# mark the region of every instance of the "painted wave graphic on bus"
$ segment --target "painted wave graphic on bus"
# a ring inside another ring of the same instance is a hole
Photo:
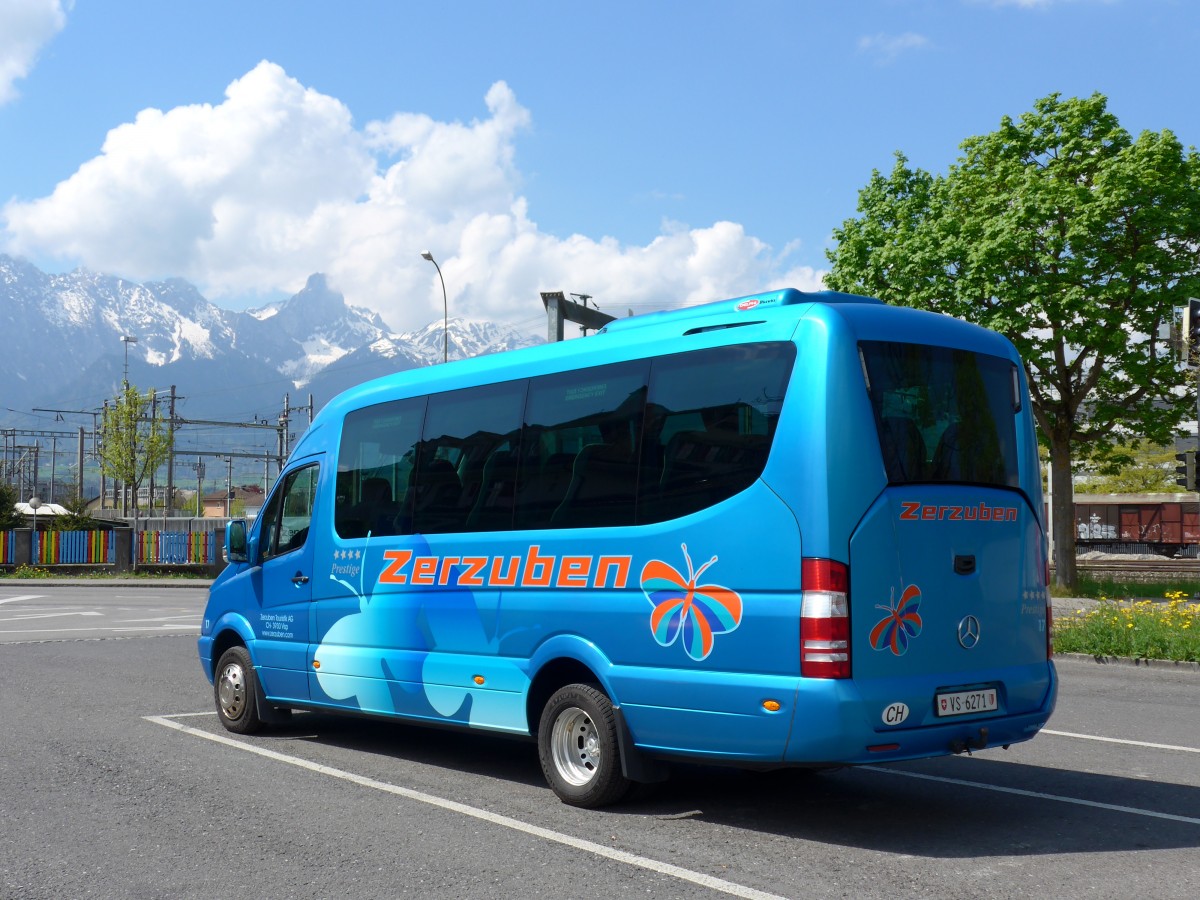
[[[366,578],[367,561],[373,557],[364,547],[358,585],[331,572],[329,577],[358,599],[358,611],[339,618],[324,634],[314,657],[322,663],[316,675],[320,688],[332,701],[354,700],[363,711],[398,713],[492,728],[521,731],[525,726],[522,693],[511,688],[529,679],[514,663],[498,657],[501,636],[486,629],[475,593],[459,586],[457,566],[452,569],[446,588],[429,595],[424,592],[392,593],[375,591],[379,577]],[[509,690],[494,690],[478,686],[455,659],[460,654],[490,657],[487,682],[509,686]],[[403,648],[366,652],[368,648]],[[414,552],[429,551],[426,544]],[[388,563],[380,556],[380,569]]]
[[[499,634],[495,591],[476,591],[462,583],[471,565],[431,555],[427,542],[420,538],[402,551],[369,552],[370,538],[361,550],[332,566],[328,577],[344,589],[351,606],[319,638],[315,676],[319,689],[330,701],[354,703],[365,712],[390,713],[512,731],[526,729],[524,698],[529,682],[528,675],[502,652],[502,645],[521,631]],[[650,629],[655,642],[666,648],[679,642],[689,658],[700,662],[712,654],[717,636],[734,631],[741,623],[744,605],[738,592],[718,584],[697,584],[703,574],[718,561],[716,555],[695,569],[685,543],[681,545],[687,569],[686,575],[663,560],[650,560],[641,571],[641,587],[652,606]],[[394,590],[385,574],[399,572],[398,561],[438,560],[412,570],[421,579],[426,568],[439,587],[435,591]],[[604,583],[624,584],[616,563],[609,574],[594,576]],[[584,579],[583,570],[570,556],[564,577]]]
[[[923,622],[919,612],[922,591],[915,585],[909,585],[903,592],[897,605],[894,592],[888,606],[877,604],[876,608],[886,611],[887,615],[873,627],[870,633],[870,643],[875,650],[890,650],[895,656],[902,656],[907,652],[911,640],[921,633]]]
[[[713,584],[695,585],[700,576],[719,559],[716,555],[695,571],[685,543],[680,545],[689,571],[686,578],[670,564],[660,560],[650,560],[641,572],[641,588],[653,606],[650,625],[655,640],[665,648],[680,639],[688,656],[697,661],[703,660],[713,651],[715,635],[733,632],[741,623],[743,607],[740,594],[726,587]]]

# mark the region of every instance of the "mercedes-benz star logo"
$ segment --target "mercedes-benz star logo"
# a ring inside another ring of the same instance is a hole
[[[973,648],[979,643],[981,632],[981,628],[979,620],[974,615],[969,615],[960,621],[958,628],[958,641],[963,648],[968,650]]]

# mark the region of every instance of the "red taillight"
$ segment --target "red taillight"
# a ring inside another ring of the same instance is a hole
[[[802,563],[802,591],[830,591],[848,594],[848,568],[843,564],[828,559],[814,558],[803,558]]]
[[[848,585],[848,568],[843,564],[828,559],[806,558],[802,560],[802,599],[800,632],[801,650],[801,675],[805,677],[824,678],[849,678],[851,666]]]

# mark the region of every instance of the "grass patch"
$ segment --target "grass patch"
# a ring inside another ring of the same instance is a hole
[[[1111,578],[1097,579],[1080,577],[1075,589],[1068,589],[1052,584],[1050,588],[1052,597],[1072,597],[1096,599],[1115,598],[1140,599],[1166,597],[1174,597],[1177,593],[1182,598],[1190,597],[1200,599],[1200,581],[1141,582],[1135,581],[1119,581]]]
[[[48,578],[52,576],[44,567],[36,567],[26,564],[22,564],[12,571],[11,577],[21,579]]]
[[[93,567],[53,566],[31,566],[27,564],[22,564],[10,571],[0,570],[0,580],[12,578],[26,579],[33,578],[59,578],[103,580],[129,579],[156,580],[211,580],[212,576],[206,572],[195,568],[182,571],[165,567],[143,567],[136,572],[130,571],[119,572],[100,570]]]
[[[1054,643],[1056,651],[1103,656],[1200,662],[1200,602],[1189,601],[1181,590],[1165,593],[1168,602],[1114,600],[1102,597],[1097,605],[1089,611],[1080,610],[1073,614],[1055,620]]]

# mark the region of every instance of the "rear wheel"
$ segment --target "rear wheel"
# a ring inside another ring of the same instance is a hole
[[[258,731],[264,723],[257,710],[257,679],[249,653],[243,646],[233,646],[222,654],[215,671],[214,686],[214,695],[219,719],[227,730],[240,734],[248,734]]]
[[[538,734],[539,758],[547,781],[558,797],[567,804],[588,808],[600,807],[616,802],[626,794],[631,783],[622,773],[615,715],[610,699],[599,689],[591,684],[572,684],[561,689],[550,698],[541,715]]]

